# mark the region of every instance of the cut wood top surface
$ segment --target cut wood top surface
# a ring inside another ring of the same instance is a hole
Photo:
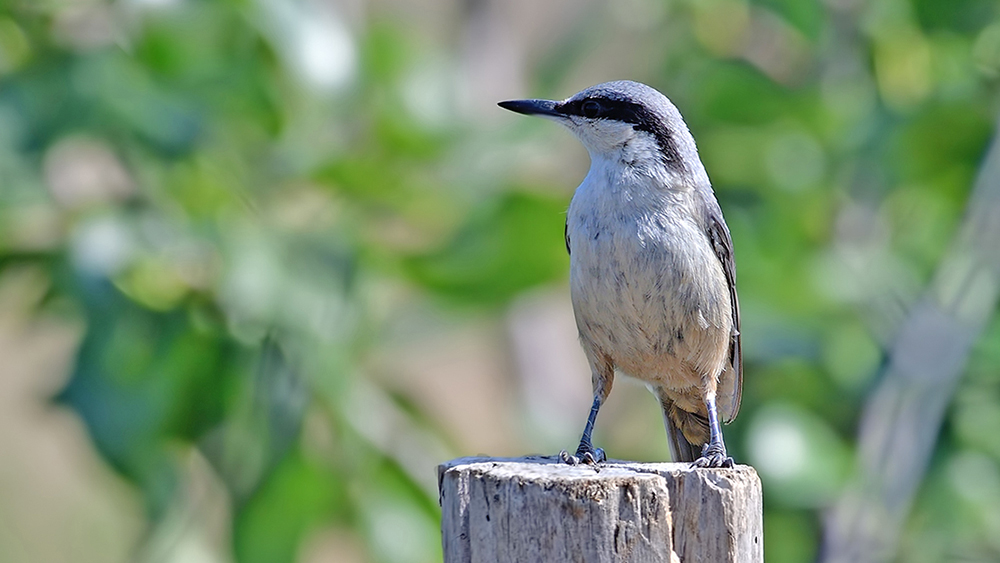
[[[661,475],[677,475],[687,473],[699,473],[716,475],[739,480],[748,479],[760,481],[753,467],[746,465],[737,465],[731,469],[704,469],[691,467],[691,463],[653,462],[641,462],[618,460],[607,460],[595,466],[582,464],[574,466],[563,463],[556,455],[548,456],[533,455],[513,458],[499,458],[484,456],[475,456],[459,458],[444,463],[438,466],[439,481],[447,470],[460,467],[467,471],[478,472],[489,472],[495,475],[514,475],[530,479],[556,478],[561,479],[585,479],[633,476],[638,473]]]

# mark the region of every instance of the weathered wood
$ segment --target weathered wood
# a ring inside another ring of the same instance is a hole
[[[532,457],[512,459],[462,458],[438,466],[444,554],[445,563],[584,562],[759,563],[763,561],[762,496],[759,478],[752,467],[740,465],[733,469],[691,469],[688,464],[607,462],[598,467],[562,465],[553,457]]]

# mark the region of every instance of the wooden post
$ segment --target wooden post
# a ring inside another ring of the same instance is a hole
[[[752,467],[741,465],[733,469],[690,469],[689,464],[609,462],[597,466],[568,466],[549,456],[503,459],[481,457],[456,459],[438,466],[444,554],[444,563],[564,563],[575,562],[763,563],[762,496],[759,478]]]

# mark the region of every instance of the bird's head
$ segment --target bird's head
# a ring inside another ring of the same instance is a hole
[[[500,107],[519,113],[547,117],[564,125],[577,136],[594,160],[620,160],[632,166],[656,169],[662,168],[674,174],[690,175],[704,172],[692,137],[679,112],[666,96],[647,85],[631,81],[616,81],[601,84],[588,88],[563,101],[536,99],[504,101],[499,103]]]

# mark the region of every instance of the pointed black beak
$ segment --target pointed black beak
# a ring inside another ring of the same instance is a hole
[[[536,115],[556,117],[566,117],[556,109],[557,102],[551,100],[533,99],[528,100],[518,100],[504,101],[497,103],[500,107],[514,112],[529,115]]]

